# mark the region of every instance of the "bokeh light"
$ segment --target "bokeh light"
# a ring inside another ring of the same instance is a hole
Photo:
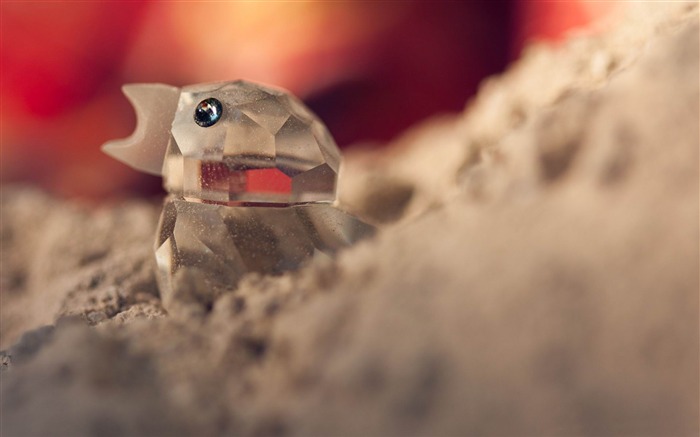
[[[484,77],[501,71],[531,38],[555,40],[570,29],[583,26],[609,11],[605,3],[500,1],[494,2],[271,2],[2,2],[2,84],[2,143],[0,169],[3,183],[18,181],[38,184],[58,194],[99,199],[117,195],[150,194],[160,191],[158,178],[141,175],[102,154],[99,147],[107,140],[127,136],[134,128],[135,116],[119,88],[126,82],[159,82],[179,85],[242,78],[288,88],[309,104],[327,124],[342,148],[358,143],[379,146],[418,121],[437,113],[461,110]]]

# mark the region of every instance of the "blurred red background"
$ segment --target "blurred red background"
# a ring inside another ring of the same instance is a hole
[[[2,182],[21,181],[38,184],[58,194],[94,198],[117,195],[151,194],[160,190],[160,180],[134,171],[100,153],[100,145],[110,139],[129,136],[136,120],[129,104],[120,92],[121,84],[135,82],[159,82],[177,85],[244,78],[287,88],[306,101],[326,123],[341,147],[357,143],[381,144],[414,123],[435,113],[461,110],[482,79],[504,69],[530,39],[559,40],[569,29],[582,27],[610,11],[612,3],[591,3],[578,0],[566,2],[471,1],[438,3],[430,2],[193,3],[185,2],[3,2],[1,6],[1,154],[0,167]]]

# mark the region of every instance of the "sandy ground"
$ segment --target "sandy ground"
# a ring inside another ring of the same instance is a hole
[[[412,129],[383,152],[354,151],[347,159],[340,188],[344,205],[382,224],[377,236],[342,253],[336,260],[320,260],[296,272],[277,277],[247,276],[237,291],[220,296],[207,316],[190,316],[162,307],[153,275],[152,246],[159,205],[136,201],[94,208],[57,199],[27,187],[2,187],[0,344],[2,348],[1,400],[2,436],[149,435],[378,435],[515,435],[666,436],[699,435],[699,334],[699,35],[697,3],[647,3],[631,8],[625,22],[601,36],[575,37],[558,47],[534,46],[503,75],[488,80],[463,114],[437,118]]]

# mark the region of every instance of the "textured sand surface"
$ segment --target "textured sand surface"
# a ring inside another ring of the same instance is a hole
[[[247,276],[237,291],[222,295],[206,317],[192,317],[162,308],[153,276],[152,245],[159,205],[131,202],[96,209],[55,199],[26,187],[2,188],[0,344],[2,348],[2,436],[75,435],[502,435],[697,435],[699,431],[699,245],[700,53],[697,3],[647,4],[632,8],[625,22],[603,36],[573,38],[557,48],[534,46],[502,76],[490,79],[462,115],[440,117],[416,127],[383,152],[354,152],[348,158],[340,189],[343,203],[383,224],[378,236],[342,253],[338,259],[319,261],[295,273],[277,277]]]

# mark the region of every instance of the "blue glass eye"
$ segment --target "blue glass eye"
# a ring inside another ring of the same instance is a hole
[[[223,108],[221,102],[214,98],[209,98],[200,102],[197,106],[194,113],[194,119],[197,124],[202,127],[209,127],[215,124],[221,117]]]

